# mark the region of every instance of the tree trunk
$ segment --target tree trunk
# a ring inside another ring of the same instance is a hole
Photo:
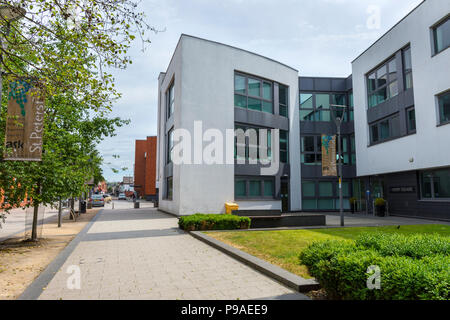
[[[34,207],[33,217],[32,232],[31,240],[33,241],[37,241],[37,232],[38,216],[39,204],[36,204]]]
[[[61,226],[62,218],[62,200],[60,196],[59,200],[58,213],[58,228],[62,227]]]

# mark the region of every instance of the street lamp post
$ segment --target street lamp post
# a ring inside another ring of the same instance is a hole
[[[341,129],[341,125],[343,121],[345,112],[347,106],[343,105],[338,105],[332,104],[333,111],[335,122],[337,127],[338,145],[338,164],[339,186],[339,192],[340,214],[340,224],[343,228],[344,224],[343,201],[342,178],[343,178],[342,161],[342,152]]]

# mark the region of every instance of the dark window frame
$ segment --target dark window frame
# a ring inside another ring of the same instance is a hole
[[[235,131],[239,129],[241,129],[245,132],[250,129],[255,129],[257,133],[257,139],[258,143],[257,152],[257,159],[259,162],[259,129],[266,129],[268,134],[269,135],[270,135],[270,139],[272,139],[272,134],[271,130],[275,128],[272,128],[260,126],[251,125],[240,123],[235,123]],[[249,153],[250,148],[250,144],[249,137],[245,136],[245,161],[247,162],[249,161],[250,151]],[[237,158],[237,138],[235,134],[234,139],[234,158],[236,162]],[[268,142],[268,158],[272,161],[272,153],[273,149],[272,140],[269,146]],[[269,154],[269,149],[270,151],[270,157]],[[269,143],[269,138],[268,136],[268,141]]]
[[[235,176],[234,181],[234,194],[235,200],[277,200],[276,191],[276,181],[275,176]],[[250,181],[259,181],[260,185],[261,196],[250,196]],[[245,196],[236,196],[236,181],[245,181]],[[272,183],[272,189],[273,196],[264,196],[265,186],[265,181],[269,181],[269,179]]]
[[[403,74],[403,78],[404,90],[408,90],[414,87],[413,77],[412,62],[412,57],[411,46],[409,45],[402,49],[402,56]],[[409,57],[411,61],[411,67],[410,69],[406,69],[406,55],[408,51],[409,53]],[[408,77],[410,77],[411,85],[408,89]]]
[[[415,107],[413,106],[406,109],[405,108],[406,116],[406,120],[407,124],[406,126],[408,135],[409,134],[415,134],[417,130],[417,128],[416,124],[417,124],[416,120],[415,111]],[[410,121],[409,115],[412,110],[414,113],[414,126],[413,130],[410,126],[410,124],[409,119]]]
[[[278,83],[279,91],[279,115],[283,117],[289,118],[289,86],[284,85],[280,83]],[[280,95],[281,87],[284,87],[286,91],[286,104],[282,104],[280,99]],[[286,115],[283,115],[281,112],[282,107],[286,109]]]
[[[166,160],[166,164],[168,164],[172,163],[172,158],[171,153],[174,147],[173,138],[173,133],[174,129],[173,127],[168,131],[167,136],[167,149]]]
[[[235,71],[233,79],[234,97],[236,96],[245,97],[246,101],[246,107],[235,106],[237,105],[234,101],[234,108],[242,108],[248,110],[263,112],[270,114],[275,114],[275,101],[274,96],[275,96],[274,92],[275,82],[271,80],[266,79],[256,76]],[[250,95],[249,90],[249,79],[256,80],[260,82],[260,96],[256,96]],[[236,76],[245,77],[245,94],[236,91]],[[260,100],[261,104],[261,110],[252,109],[248,107],[249,103],[249,98],[251,99]],[[269,100],[264,98],[264,83],[271,85],[271,99]],[[272,104],[272,112],[264,111],[264,102]]]
[[[365,78],[366,80],[367,103],[368,109],[373,108],[399,95],[398,79],[399,80],[398,76],[396,58],[396,54],[394,54],[378,65],[366,74]],[[377,93],[383,90],[386,90],[386,99],[380,102],[379,103]],[[397,82],[397,93],[391,96],[390,87],[394,82]],[[396,66],[395,70],[395,79],[392,75],[394,72],[391,72],[389,65],[394,61]],[[370,84],[370,80],[373,75],[375,76],[374,80],[375,86],[372,90]],[[384,74],[378,75],[379,70],[383,68],[387,69]],[[375,104],[371,106],[371,97],[375,97],[377,100]],[[386,81],[385,84],[380,85],[379,82],[384,77],[386,77]]]
[[[402,136],[400,132],[400,126],[398,129],[398,135],[393,136],[393,130],[392,121],[395,119],[400,120],[400,116],[398,112],[369,124],[369,147],[372,146],[382,143],[397,139],[402,137]],[[389,134],[388,138],[381,140],[381,124],[385,122],[388,121],[389,129]],[[372,132],[372,128],[377,125],[377,130],[378,140],[376,141],[373,140]]]
[[[437,106],[438,120],[438,125],[436,126],[441,126],[445,125],[450,124],[450,118],[447,120],[442,120],[441,117],[441,104],[440,99],[446,96],[450,95],[450,90],[448,90],[436,95]]]
[[[345,102],[344,104],[348,107],[344,115],[344,122],[353,122],[351,114],[354,112],[354,107],[349,105],[350,101],[349,95],[354,93],[346,91],[338,92],[331,92],[309,91],[301,91],[299,95],[299,112],[311,110],[312,114],[312,120],[302,120],[302,117],[300,113],[300,122],[326,122],[324,123],[334,122],[333,114],[331,106],[333,104],[337,104],[334,98],[336,95],[340,95],[344,96]],[[329,108],[319,109],[317,107],[317,95],[328,95],[329,100],[328,103]],[[312,103],[312,108],[302,108],[302,95],[311,95]],[[324,121],[318,120],[318,111],[326,111],[330,113],[330,121]]]
[[[437,22],[437,23],[430,27],[432,40],[432,57],[433,57],[446,50],[450,47],[450,40],[447,46],[442,48],[441,50],[438,50],[437,45],[437,34],[436,36],[437,29],[447,23],[450,23],[450,14],[447,14],[447,15]]]
[[[165,94],[166,100],[166,120],[170,119],[174,112],[175,108],[175,95],[175,78],[173,78],[170,83],[167,89]]]
[[[165,189],[165,195],[164,200],[173,201],[173,177],[167,177],[165,181],[166,184]],[[172,182],[170,183],[169,184],[169,179]],[[171,189],[170,187],[171,185]]]
[[[315,200],[316,202],[316,209],[304,209],[302,210],[324,211],[335,210],[339,210],[338,206],[339,198],[339,187],[337,179],[302,179],[301,183],[302,189],[301,195],[302,201]],[[332,196],[320,196],[320,183],[332,183]],[[342,184],[346,184],[348,189],[347,190],[348,194],[343,196],[343,201],[349,201],[353,194],[353,183],[351,179],[344,179]],[[304,183],[314,183],[314,196],[305,196],[303,186]],[[319,209],[319,200],[332,200],[333,202],[334,209]],[[344,209],[345,210],[349,210],[351,209]]]
[[[435,173],[439,171],[449,170],[450,172],[450,168],[442,168],[444,169],[424,170],[419,172],[419,180],[420,196],[420,200],[423,201],[433,201],[450,202],[450,197],[446,198],[446,197],[439,198],[441,197],[436,197],[435,182],[434,184]],[[429,174],[430,182],[430,189],[431,197],[424,197],[424,175],[428,173]]]

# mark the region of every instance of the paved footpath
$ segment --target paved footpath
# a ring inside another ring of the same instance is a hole
[[[158,212],[154,209],[103,210],[97,217],[95,221],[87,226],[88,230],[81,233],[61,256],[68,255],[66,260],[59,258],[60,264],[53,278],[51,272],[47,271],[28,289],[22,298],[57,299],[195,299],[199,300],[220,299],[306,299],[304,295],[297,293],[213,248],[197,240],[177,228],[177,218]],[[76,285],[75,273],[71,274],[79,266],[81,283],[80,289],[68,289],[68,282]],[[43,278],[51,280],[48,284],[42,282]],[[42,291],[43,284],[47,288]]]

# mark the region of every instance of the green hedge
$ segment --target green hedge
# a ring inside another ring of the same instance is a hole
[[[434,236],[428,237],[377,234],[375,235],[362,236],[353,243],[341,241],[329,241],[314,243],[300,253],[300,262],[308,267],[309,271],[313,275],[332,298],[365,300],[372,299],[403,300],[409,299],[414,300],[448,300],[450,289],[450,256],[441,252],[446,252],[449,238]],[[381,290],[371,290],[367,288],[367,280],[370,275],[367,273],[368,267],[374,265],[379,266],[381,274]],[[389,250],[388,239],[396,239],[397,243],[391,243],[395,249]]]
[[[187,231],[202,230],[225,230],[246,229],[250,228],[251,219],[247,217],[241,217],[232,215],[218,214],[194,214],[196,215],[186,216],[180,217],[179,222],[179,228]]]
[[[356,241],[357,245],[367,249],[373,249],[379,252],[384,256],[406,256],[414,258],[422,258],[428,256],[439,254],[446,255],[450,255],[450,237],[444,237],[437,235],[431,235],[415,234],[406,236],[399,234],[374,233],[360,236]]]

